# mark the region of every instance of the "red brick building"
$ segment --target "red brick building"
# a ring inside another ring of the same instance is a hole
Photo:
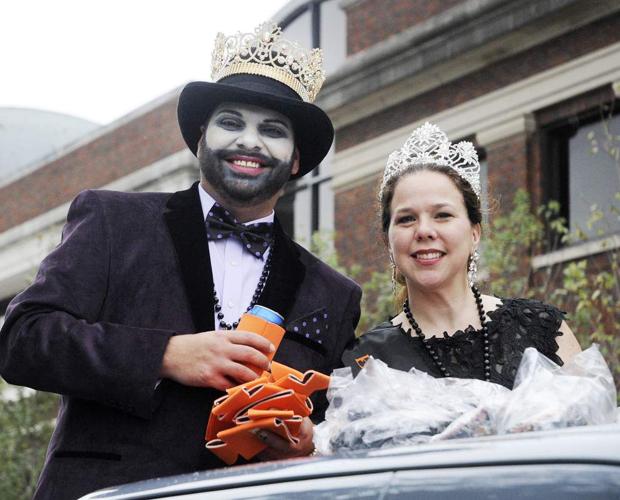
[[[413,128],[427,120],[438,124],[453,139],[467,138],[477,145],[483,161],[483,186],[491,186],[488,194],[499,201],[500,207],[508,207],[515,191],[521,187],[530,192],[536,204],[553,199],[560,201],[571,226],[583,225],[591,203],[606,204],[620,188],[620,176],[612,159],[602,154],[584,160],[584,154],[592,148],[587,134],[599,132],[603,109],[611,109],[620,88],[620,4],[613,2],[557,1],[351,0],[341,4],[346,12],[348,57],[342,68],[330,78],[320,100],[336,124],[337,134],[332,183],[335,195],[335,227],[339,230],[338,249],[349,261],[374,266],[384,265],[385,257],[374,233],[368,229],[374,213],[369,205],[388,154],[402,144]],[[590,254],[604,247],[603,240],[594,245],[573,247],[534,259],[537,266]],[[605,236],[607,245],[619,246],[620,224],[616,224]],[[620,132],[620,119],[612,116],[611,125]]]
[[[317,102],[332,116],[336,129],[335,150],[314,174],[289,187],[279,207],[282,220],[303,244],[314,230],[335,229],[337,248],[348,264],[355,262],[369,269],[386,265],[375,217],[376,187],[388,154],[401,145],[415,127],[427,120],[436,123],[454,140],[467,138],[476,144],[483,159],[483,188],[505,208],[518,188],[528,189],[536,203],[558,199],[572,227],[583,224],[591,203],[606,204],[620,188],[616,164],[603,154],[591,155],[593,138],[603,141],[601,127],[607,122],[620,134],[620,116],[612,113],[620,91],[620,3],[614,0],[344,0],[292,1],[275,16],[291,37],[325,49],[328,78]],[[0,301],[5,302],[27,283],[41,259],[57,241],[69,201],[82,189],[102,187],[129,190],[174,190],[186,187],[198,176],[194,157],[186,149],[177,128],[175,110],[178,90],[83,138],[80,142],[37,164],[22,175],[0,185]],[[599,253],[605,248],[620,248],[620,221],[616,221],[600,239],[536,257],[533,265],[540,266]]]

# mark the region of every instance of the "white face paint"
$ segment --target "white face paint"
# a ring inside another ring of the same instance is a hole
[[[224,198],[247,205],[263,202],[277,195],[290,176],[298,171],[298,162],[294,161],[295,145],[292,123],[287,117],[278,112],[247,104],[231,103],[223,103],[215,109],[206,126],[198,153],[203,180],[207,186]]]

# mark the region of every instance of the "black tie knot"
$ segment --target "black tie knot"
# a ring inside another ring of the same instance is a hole
[[[234,236],[238,238],[242,243],[245,249],[257,258],[262,258],[265,252],[272,242],[273,236],[273,223],[264,222],[245,225],[239,223],[230,212],[216,203],[209,212],[206,218],[206,222],[207,236],[209,241],[219,241]]]

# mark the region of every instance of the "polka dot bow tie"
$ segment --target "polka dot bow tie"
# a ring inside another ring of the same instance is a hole
[[[271,244],[273,237],[273,223],[264,222],[245,225],[239,223],[229,211],[215,203],[206,218],[207,237],[209,241],[219,241],[234,236],[238,238],[242,243],[247,251],[257,258],[261,258],[266,250]]]

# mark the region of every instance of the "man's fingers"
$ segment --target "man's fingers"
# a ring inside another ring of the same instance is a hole
[[[219,390],[224,390],[238,384],[253,381],[262,370],[269,370],[270,362],[266,355],[274,352],[274,347],[270,341],[255,333],[242,331],[225,332],[216,330],[197,334],[178,335],[170,339],[162,362],[161,375],[188,386],[205,387],[212,387]]]
[[[220,375],[216,375],[216,376],[212,378],[209,382],[208,386],[209,386],[221,391],[224,391],[229,388],[234,386],[235,384],[225,377]]]
[[[290,450],[291,446],[290,442],[273,433],[263,429],[261,429],[256,432],[256,436],[269,447],[280,452],[286,452]]]
[[[312,441],[313,435],[314,425],[309,417],[304,417],[301,425],[299,431],[299,436],[302,441],[308,440]]]
[[[294,444],[274,433],[268,431],[264,429],[260,429],[256,431],[256,436],[269,447],[260,454],[260,459],[268,460],[286,458],[309,455],[314,449],[314,445],[312,441],[313,431],[313,425],[309,418],[305,417],[298,436],[299,442]]]
[[[230,362],[223,367],[223,370],[227,377],[239,383],[243,383],[251,381],[257,378],[257,374],[246,366],[240,363]]]
[[[243,345],[234,345],[230,354],[230,358],[247,366],[255,366],[263,370],[268,370],[270,361],[264,354],[254,348]]]
[[[275,346],[267,339],[255,333],[251,332],[236,330],[228,333],[227,337],[229,341],[235,344],[245,345],[256,349],[264,353],[269,354],[275,351]]]

